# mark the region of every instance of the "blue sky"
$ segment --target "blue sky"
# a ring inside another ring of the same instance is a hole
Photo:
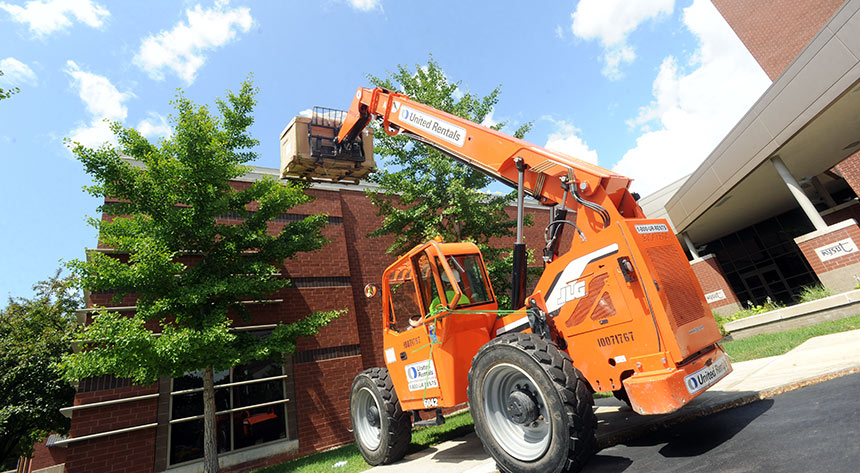
[[[84,223],[100,203],[80,190],[90,180],[62,142],[67,137],[95,146],[111,138],[102,119],[119,120],[156,140],[170,132],[170,102],[179,87],[198,103],[211,103],[252,73],[260,91],[253,134],[261,141],[259,166],[278,167],[278,134],[293,116],[316,105],[347,109],[356,87],[368,85],[366,74],[383,76],[400,64],[423,65],[431,54],[450,78],[480,96],[502,85],[501,99],[491,119],[510,123],[510,129],[529,120],[535,125],[525,139],[600,165],[635,179],[632,189],[645,195],[693,171],[767,87],[769,80],[708,0],[618,0],[469,2],[440,0],[432,3],[385,0],[258,1],[246,0],[172,1],[40,0],[0,2],[0,88],[18,86],[22,92],[0,103],[0,206],[0,296],[31,296],[31,284],[52,274],[63,260],[84,257],[84,248],[96,246],[96,232]]]

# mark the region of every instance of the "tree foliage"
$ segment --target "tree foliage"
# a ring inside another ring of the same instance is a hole
[[[16,87],[12,87],[14,88],[6,89],[0,88],[0,100],[6,99],[19,92],[20,92],[20,89]],[[0,76],[1,78],[4,74],[2,70],[0,70]]]
[[[388,249],[388,253],[401,253],[422,242],[440,235],[447,241],[473,241],[479,246],[485,259],[493,286],[502,306],[508,306],[512,260],[508,248],[495,247],[494,239],[511,237],[515,234],[516,222],[504,210],[515,201],[516,191],[503,195],[486,193],[485,189],[493,182],[492,178],[426,145],[401,135],[391,137],[379,130],[375,134],[375,153],[383,158],[386,167],[374,173],[372,179],[380,185],[381,192],[368,195],[384,220],[380,228],[373,232],[371,236],[394,235],[394,242]],[[451,82],[432,56],[426,65],[411,69],[403,65],[398,66],[397,71],[384,78],[368,76],[373,85],[402,93],[421,103],[477,123],[483,123],[492,113],[499,100],[500,86],[482,98],[464,90],[461,82]],[[513,135],[521,139],[531,127],[530,122],[516,129]],[[490,123],[492,129],[500,130],[505,123]]]
[[[136,297],[136,312],[131,316],[102,309],[80,335],[83,351],[67,356],[62,365],[69,380],[104,374],[130,378],[140,383],[152,383],[162,376],[201,370],[209,373],[252,360],[294,352],[296,337],[312,335],[341,312],[315,312],[299,322],[278,325],[268,336],[231,330],[236,317],[248,320],[252,316],[243,301],[265,299],[289,284],[280,274],[282,262],[300,252],[320,249],[326,241],[320,232],[327,222],[326,215],[314,215],[287,225],[277,234],[270,233],[268,223],[295,206],[309,202],[305,184],[264,178],[235,189],[229,182],[245,175],[251,169],[244,165],[258,157],[252,149],[259,143],[247,131],[253,122],[256,89],[246,81],[238,93],[228,92],[225,100],[216,100],[217,115],[204,106],[195,105],[180,92],[174,101],[173,134],[153,145],[134,129],[111,124],[118,145],[92,149],[74,143],[73,151],[95,182],[86,189],[94,196],[118,201],[99,208],[113,218],[90,221],[99,231],[101,244],[128,255],[127,260],[101,252],[89,252],[87,260],[69,263],[87,291],[113,290],[117,304],[126,294]],[[217,468],[217,460],[211,469],[212,455],[206,453],[207,472]],[[205,429],[214,431],[214,401],[212,419]],[[142,164],[138,165],[124,158],[129,156]],[[239,223],[221,223],[226,217]]]
[[[32,299],[10,298],[7,307],[0,312],[0,468],[19,456],[30,456],[34,443],[44,440],[52,432],[67,433],[70,421],[59,412],[60,408],[71,405],[75,390],[64,380],[56,365],[62,355],[69,353],[75,324],[75,310],[81,303],[79,292],[74,289],[71,278],[61,278],[59,270],[55,276],[34,286],[36,294]]]

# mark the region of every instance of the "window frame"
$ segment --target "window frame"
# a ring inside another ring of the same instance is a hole
[[[215,384],[214,389],[228,389],[230,409],[215,412],[216,417],[224,415],[228,416],[228,420],[230,435],[230,444],[228,449],[218,453],[219,457],[275,444],[281,442],[290,442],[290,423],[291,419],[288,404],[293,401],[289,396],[287,381],[291,376],[288,372],[286,364],[289,358],[285,357],[278,364],[278,360],[272,360],[280,369],[282,374],[258,379],[233,382],[234,371],[239,365],[230,368],[228,377],[230,381],[226,383]],[[234,420],[232,414],[240,411],[284,404],[284,429],[285,437],[270,441],[239,448],[235,448],[236,441]],[[280,380],[283,394],[282,399],[247,406],[235,407],[233,387],[263,383]],[[203,391],[204,387],[174,391],[175,378],[171,377],[170,384],[168,409],[166,463],[168,469],[201,462],[203,457],[172,463],[171,458],[173,449],[172,438],[174,425],[203,419],[205,414],[184,417],[173,419],[174,398],[179,395],[192,394]]]

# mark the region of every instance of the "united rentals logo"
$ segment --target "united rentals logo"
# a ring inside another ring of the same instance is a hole
[[[401,106],[399,116],[400,120],[410,123],[441,139],[458,146],[461,147],[465,144],[466,131],[465,129],[432,116],[411,108],[405,106]]]
[[[684,381],[688,391],[691,394],[695,394],[713,384],[724,377],[730,370],[727,360],[724,357],[717,360],[710,366],[703,368],[696,372],[685,377]]]
[[[405,368],[409,391],[415,391],[430,388],[434,388],[438,387],[438,383],[434,366],[431,360],[426,360],[408,365]]]

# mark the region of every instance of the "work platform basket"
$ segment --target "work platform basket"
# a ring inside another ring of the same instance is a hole
[[[314,107],[311,117],[298,116],[293,119],[280,135],[281,166],[280,171],[281,178],[302,178],[316,181],[357,183],[375,169],[375,163],[373,157],[373,131],[368,127],[356,138],[359,146],[353,146],[348,150],[336,151],[334,140],[343,122],[346,112],[322,107]]]

